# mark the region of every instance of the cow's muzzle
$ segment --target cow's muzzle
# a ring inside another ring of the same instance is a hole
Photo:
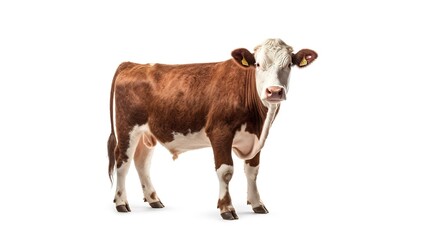
[[[265,100],[271,103],[277,103],[281,101],[286,100],[286,93],[284,88],[279,86],[270,86],[272,87],[267,87],[265,93]]]

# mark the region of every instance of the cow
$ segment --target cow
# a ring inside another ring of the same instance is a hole
[[[244,161],[244,167],[247,180],[247,204],[251,206],[254,212],[264,214],[269,212],[261,200],[256,183],[259,168],[260,152],[263,147],[271,126],[279,110],[280,104],[286,98],[289,82],[289,76],[292,66],[306,67],[318,57],[317,53],[309,49],[303,49],[294,54],[292,48],[280,39],[268,39],[254,49],[254,54],[244,48],[239,48],[232,51],[232,58],[223,62],[168,65],[164,64],[142,64],[127,62],[120,64],[116,71],[111,85],[110,106],[111,133],[108,139],[108,155],[109,159],[108,172],[111,182],[116,168],[116,188],[114,200],[117,212],[130,212],[125,185],[126,178],[132,158],[139,176],[145,200],[153,208],[160,208],[164,207],[151,181],[150,174],[151,157],[156,143],[160,144],[170,151],[175,160],[182,152],[212,146],[216,171],[220,188],[217,206],[223,219],[230,220],[239,219],[232,204],[228,186],[234,172],[232,152]]]

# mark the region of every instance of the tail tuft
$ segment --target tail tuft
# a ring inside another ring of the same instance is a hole
[[[111,133],[109,137],[107,146],[108,150],[109,164],[108,169],[108,173],[110,181],[113,183],[113,172],[115,164],[115,159],[114,152],[117,144],[115,134],[113,133]]]

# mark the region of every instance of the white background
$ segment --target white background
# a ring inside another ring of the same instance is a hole
[[[281,1],[163,1],[17,1],[0,2],[0,130],[1,148],[0,201],[1,239],[165,239],[173,237],[189,239],[429,239],[429,94],[427,12],[422,1]],[[242,163],[235,158],[235,174],[231,184],[232,199],[240,218],[236,221],[222,221],[216,208],[218,187],[211,150],[205,149],[182,154],[175,162],[164,148],[157,147],[153,158],[152,177],[157,191],[166,208],[153,210],[144,202],[136,172],[131,168],[127,184],[130,205],[133,211],[129,214],[117,214],[112,203],[114,191],[108,179],[106,142],[110,132],[109,113],[109,96],[112,76],[121,61],[176,63],[208,62],[228,60],[232,50],[239,47],[251,49],[268,38],[280,38],[296,49],[311,48],[319,52],[319,59],[306,69],[293,69],[290,92],[273,126],[262,154],[259,182],[260,193],[270,213],[256,216],[246,204],[246,187]]]

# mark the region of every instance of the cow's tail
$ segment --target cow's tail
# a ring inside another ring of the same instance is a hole
[[[114,77],[112,81],[110,97],[110,115],[111,131],[110,136],[109,136],[107,145],[109,162],[108,169],[108,173],[110,181],[113,183],[113,174],[115,163],[115,154],[114,154],[116,146],[117,146],[117,142],[115,134],[113,117],[113,110],[114,92],[116,79],[121,67],[122,66],[119,66],[115,73]]]

